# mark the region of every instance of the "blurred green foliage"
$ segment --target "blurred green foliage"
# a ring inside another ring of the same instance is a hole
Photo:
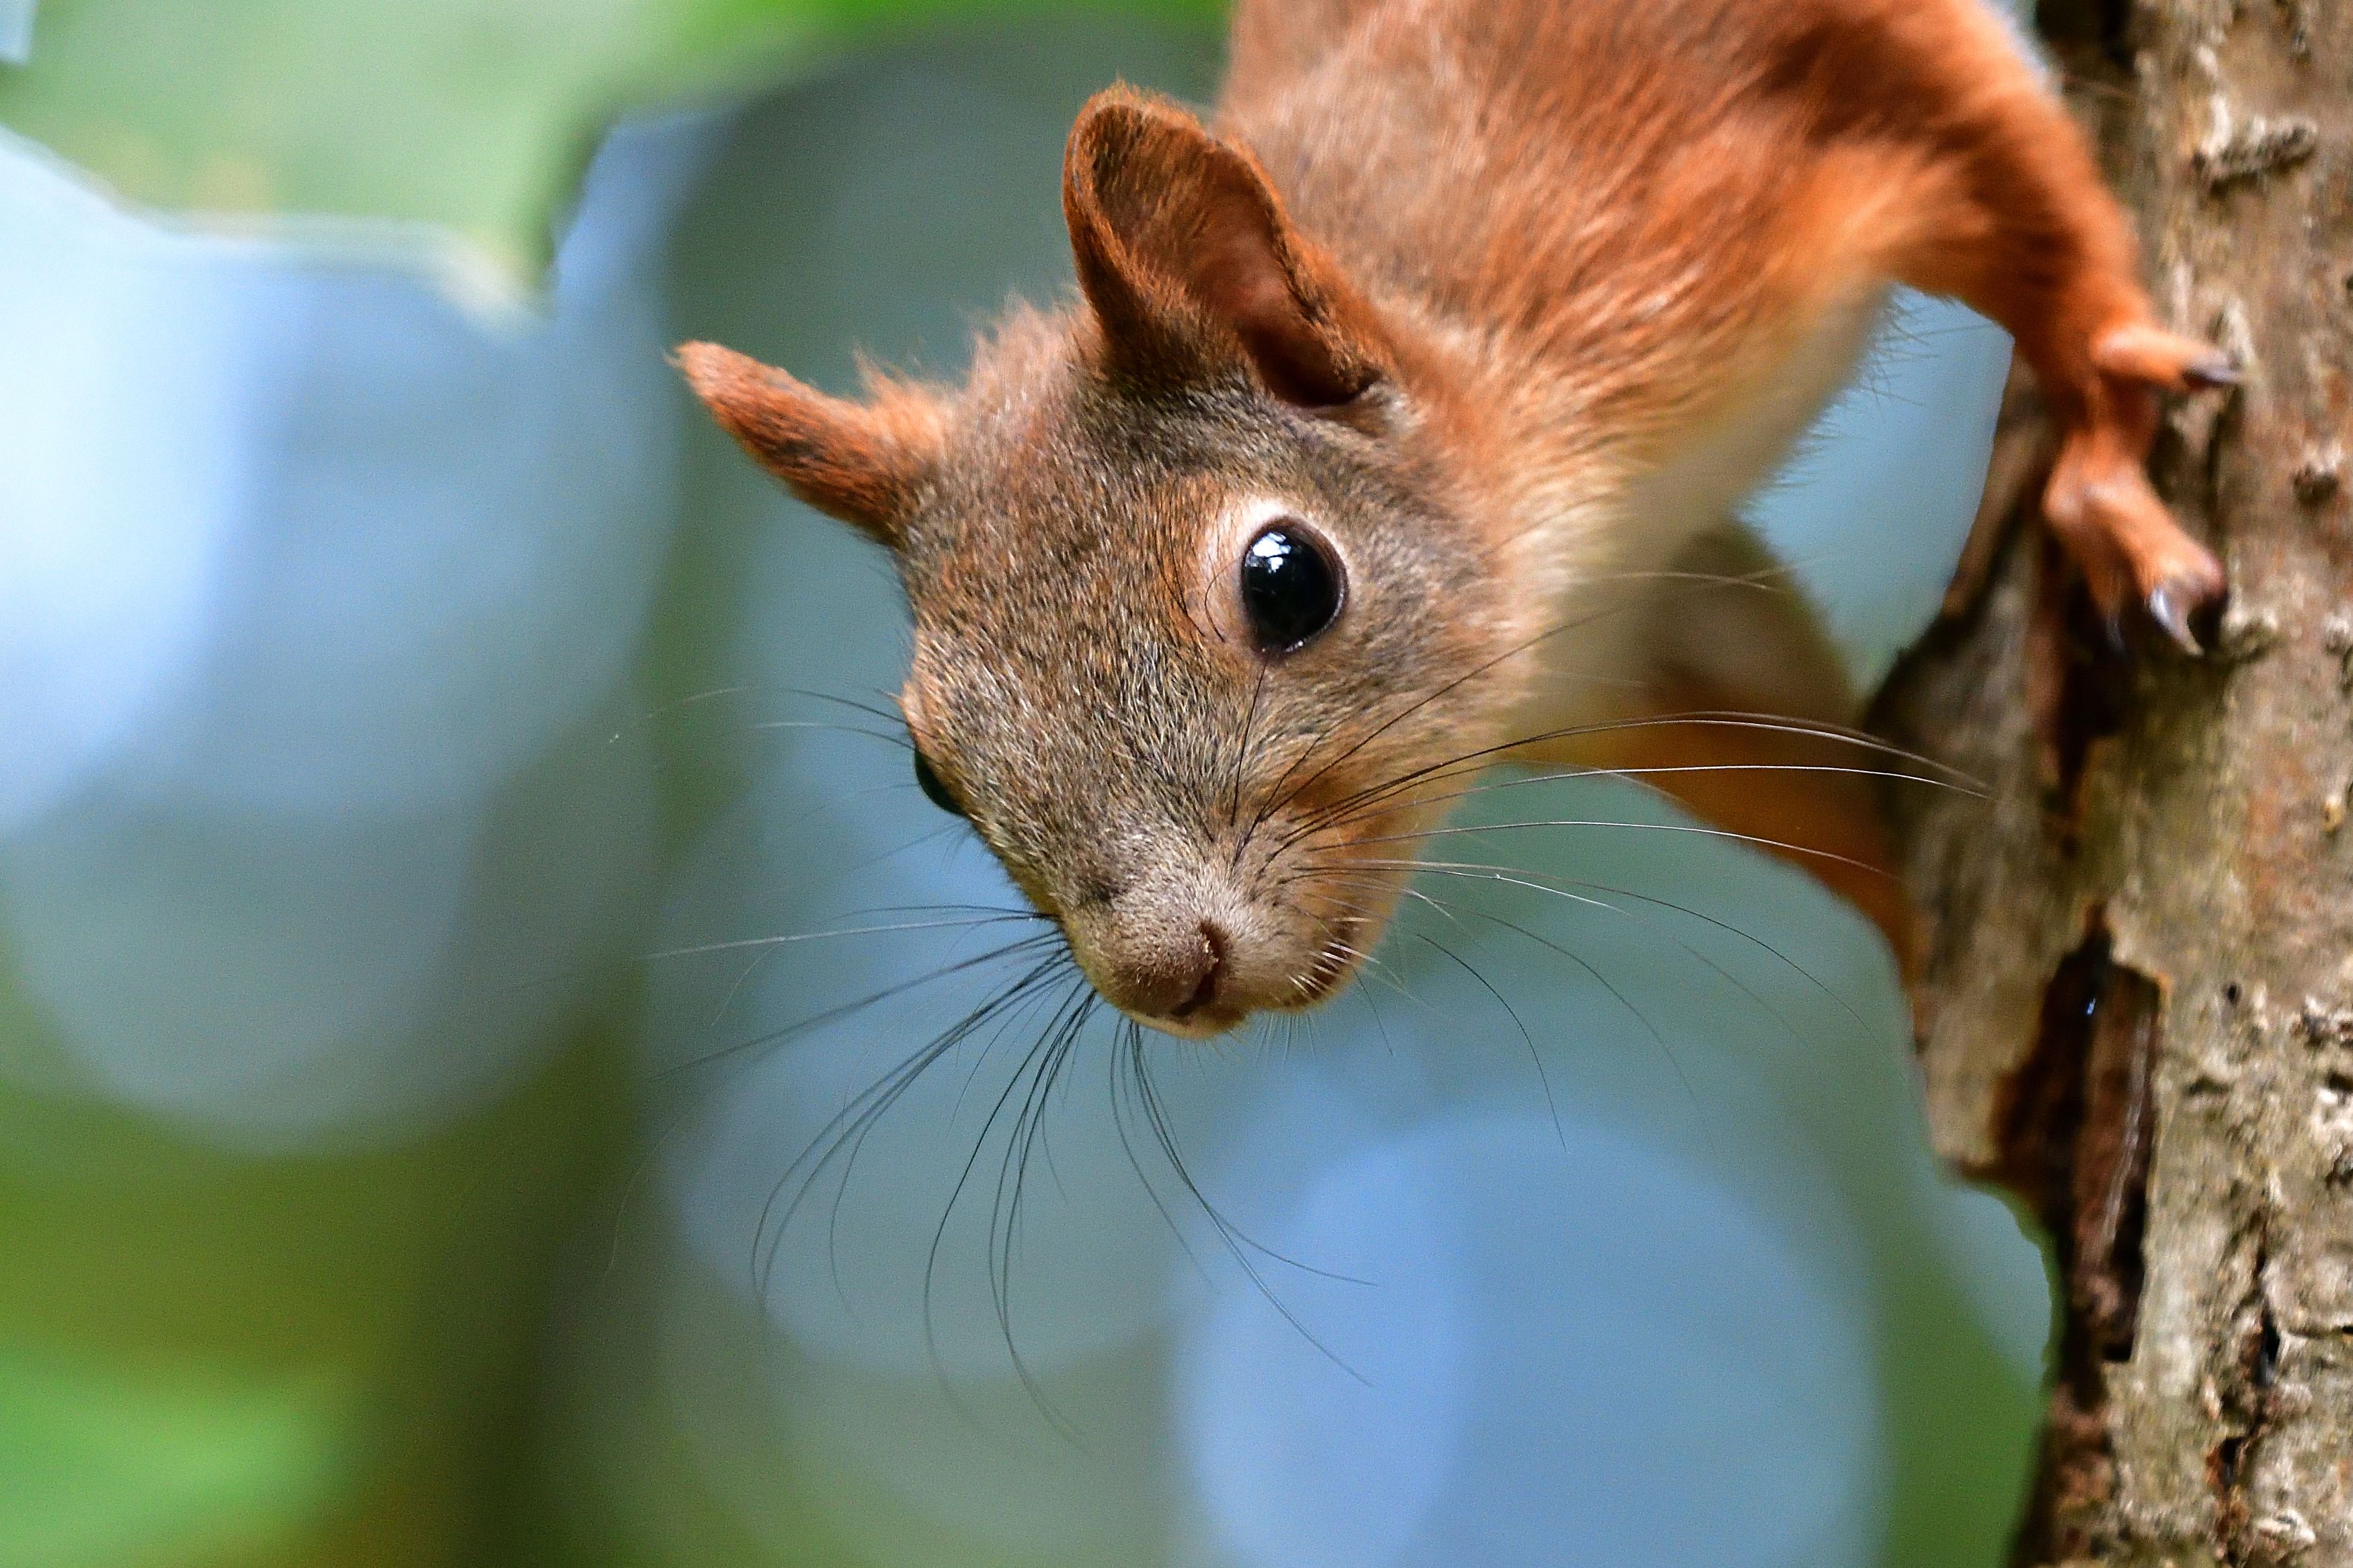
[[[268,1531],[280,1518],[316,1515],[332,1489],[339,1428],[347,1423],[337,1391],[316,1379],[283,1387],[162,1371],[54,1364],[25,1352],[0,1353],[0,1396],[8,1410],[0,1459],[24,1495],[20,1505],[0,1513],[0,1561],[30,1564],[140,1560],[161,1536],[201,1558]]]
[[[0,68],[0,122],[97,174],[135,203],[234,219],[283,212],[376,217],[439,225],[457,232],[512,282],[534,277],[552,252],[552,232],[604,124],[628,106],[727,90],[896,26],[1052,10],[1111,10],[1154,17],[1204,17],[1224,9],[1217,0],[54,0],[37,9],[29,62]]]
[[[615,1049],[590,1037],[513,1095],[427,1137],[383,1149],[260,1159],[208,1147],[99,1102],[0,1094],[0,1256],[18,1262],[0,1268],[0,1568],[259,1568],[473,1561],[484,1508],[520,1438],[549,1279],[584,1192],[608,1171],[624,1112]]]

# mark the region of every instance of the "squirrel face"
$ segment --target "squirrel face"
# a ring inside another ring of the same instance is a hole
[[[1446,764],[1495,744],[1518,689],[1493,647],[1523,615],[1504,600],[1512,576],[1458,500],[1464,490],[1430,378],[1409,374],[1408,347],[1288,220],[1257,165],[1179,110],[1117,89],[1092,102],[1071,139],[1064,196],[1084,301],[1062,315],[1018,312],[980,352],[967,386],[951,395],[871,376],[866,402],[834,400],[714,344],[681,350],[685,374],[724,426],[805,500],[878,537],[894,553],[914,616],[914,658],[901,699],[927,794],[969,820],[1032,901],[1058,920],[1094,985],[1131,1016],[1181,1036],[1219,1034],[1260,1010],[1310,1006],[1333,992],[1373,948],[1405,879],[1414,841],[1462,777]]]

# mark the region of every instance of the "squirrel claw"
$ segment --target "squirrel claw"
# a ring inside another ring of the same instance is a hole
[[[2222,615],[2229,599],[2227,582],[2209,559],[2209,571],[2185,569],[2161,581],[2147,592],[2143,603],[2148,616],[2176,645],[2191,657],[2200,657],[2221,646]]]
[[[2168,331],[2147,321],[2136,321],[2111,329],[2098,337],[2092,349],[2093,363],[2105,374],[2176,391],[2233,386],[2241,380],[2241,368],[2230,353],[2200,341]]]
[[[2193,657],[2200,656],[2204,651],[2173,584],[2159,584],[2149,593],[2145,603],[2149,616],[2185,652]]]
[[[2210,357],[2184,367],[2183,379],[2191,388],[2212,389],[2236,387],[2242,380],[2242,369],[2230,355],[2216,350]]]

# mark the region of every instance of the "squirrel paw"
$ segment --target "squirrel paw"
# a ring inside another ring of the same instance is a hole
[[[2091,346],[2096,381],[2066,429],[2044,496],[2044,515],[2083,572],[2096,605],[2119,630],[2128,603],[2137,601],[2151,620],[2188,653],[2200,652],[2200,628],[2219,613],[2228,595],[2225,573],[2211,551],[2186,533],[2150,485],[2144,466],[2158,422],[2157,394],[2233,384],[2239,373],[2228,355],[2204,343],[2137,321],[2100,333]]]

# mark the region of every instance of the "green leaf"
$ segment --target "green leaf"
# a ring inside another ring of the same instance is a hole
[[[551,252],[551,233],[602,126],[627,107],[718,90],[787,68],[881,26],[1050,7],[1010,0],[43,0],[34,17],[29,61],[0,68],[0,122],[97,174],[130,201],[235,223],[281,212],[401,220],[454,229],[512,280],[535,278]],[[1204,19],[1221,9],[1219,0],[1094,0],[1092,8]]]

